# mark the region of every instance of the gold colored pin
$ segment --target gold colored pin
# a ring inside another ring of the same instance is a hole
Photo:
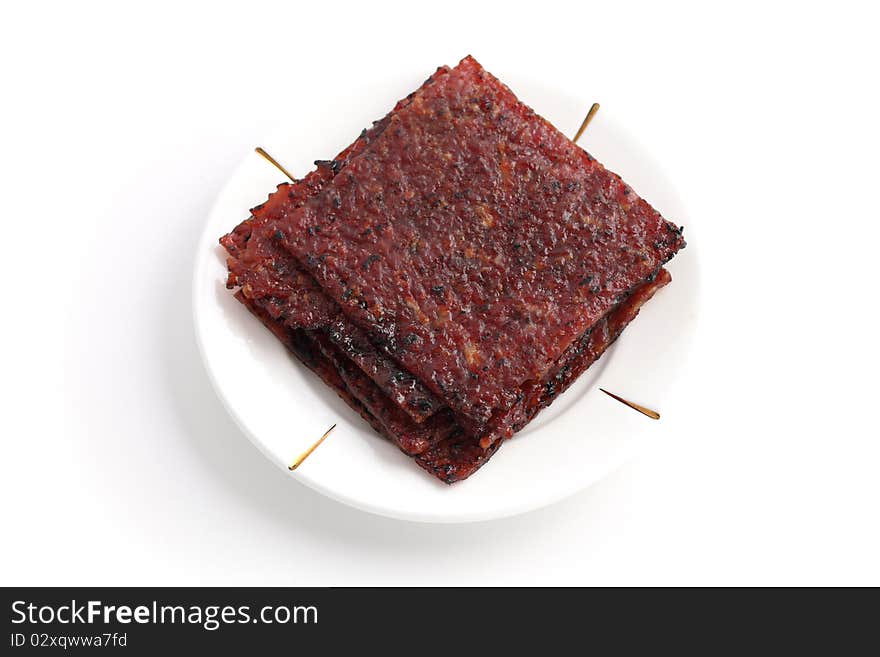
[[[580,138],[595,115],[601,106],[597,103],[593,103],[590,109],[584,119],[581,125],[572,140],[576,144]]]
[[[284,166],[283,166],[261,147],[257,146],[254,151],[268,161],[293,182],[296,182],[296,179],[288,172]]]
[[[292,471],[296,470],[328,436],[335,428],[336,424],[334,423],[316,442],[296,458],[293,463],[289,466],[289,470]]]
[[[600,388],[600,390],[614,399],[635,410],[655,420],[660,420],[660,414],[655,411],[629,401],[618,396],[604,389]]]

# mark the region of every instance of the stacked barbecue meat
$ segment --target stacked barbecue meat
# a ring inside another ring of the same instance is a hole
[[[449,484],[468,477],[596,360],[670,276],[661,266],[685,245],[680,229],[665,220],[620,179],[520,101],[470,56],[453,69],[443,67],[332,160],[316,161],[316,169],[297,182],[282,185],[245,221],[220,240],[228,253],[228,287],[282,342],[370,424],[426,470]]]

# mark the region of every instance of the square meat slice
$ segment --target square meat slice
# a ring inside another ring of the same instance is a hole
[[[511,416],[503,423],[511,428],[511,432],[506,437],[521,429],[563,392],[605,352],[635,317],[641,308],[657,291],[672,279],[665,269],[661,269],[655,279],[642,285],[603,319],[555,364],[547,378],[528,387],[527,393],[505,414]],[[485,447],[466,434],[454,434],[430,447],[415,457],[417,464],[443,481],[450,484],[467,478],[486,463],[502,444],[503,440],[497,440]]]
[[[435,445],[443,439],[460,430],[456,424],[449,409],[445,409],[420,423],[415,422],[390,400],[387,395],[330,341],[326,335],[319,332],[307,332],[316,347],[327,361],[335,368],[351,394],[362,403],[385,428],[387,434],[394,437],[393,441],[407,454],[416,455]]]
[[[379,432],[416,460],[418,465],[446,483],[453,483],[469,476],[489,460],[501,445],[501,439],[485,448],[460,428],[447,409],[420,425],[410,420],[357,368],[345,362],[345,358],[322,334],[290,328],[261,309],[240,292],[235,296],[245,305],[301,360],[314,371]],[[668,273],[662,269],[656,279],[641,286],[602,320],[555,364],[547,378],[532,385],[514,408],[509,411],[507,423],[518,431],[602,355],[655,292],[670,280]]]
[[[397,404],[399,408],[417,422],[421,422],[444,406],[434,395],[394,361],[373,346],[364,332],[342,315],[337,304],[325,296],[309,273],[303,270],[292,256],[278,245],[274,221],[264,205],[254,210],[254,215],[220,240],[228,253],[228,287],[235,288],[271,317],[281,321],[291,328],[321,330]],[[278,193],[287,196],[309,192],[304,181],[290,185],[280,185]]]
[[[684,244],[680,229],[665,220],[623,182],[530,109],[470,57],[422,88],[388,118],[381,132],[348,161],[345,167],[300,206],[281,209],[280,243],[312,274],[322,289],[356,325],[455,412],[471,434],[481,435],[489,445],[498,433],[490,430],[521,397],[529,381],[540,381],[571,346],[633,290],[652,277]]]
[[[365,374],[355,367],[319,332],[292,328],[272,316],[239,290],[234,296],[273,333],[282,344],[329,386],[351,407],[369,422],[379,433],[388,438],[406,454],[413,456],[437,445],[445,439],[460,431],[448,411],[439,413],[422,424],[413,421],[400,411]]]
[[[282,319],[290,328],[321,329],[350,358],[405,412],[416,422],[422,422],[444,406],[427,388],[371,343],[367,335],[340,313],[337,304],[325,296],[313,279],[290,254],[277,244],[281,234],[277,225],[277,218],[281,209],[288,211],[301,205],[305,199],[313,195],[388,125],[388,115],[360,134],[356,141],[332,160],[316,162],[319,166],[302,180],[280,185],[267,202],[252,210],[252,216],[219,240],[228,253],[228,288],[237,288],[258,307],[274,319]],[[414,93],[396,104],[392,113],[410,102]],[[423,86],[449,71],[441,67]]]

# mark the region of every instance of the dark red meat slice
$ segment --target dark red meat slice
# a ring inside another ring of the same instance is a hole
[[[578,286],[589,285],[588,294],[572,289],[570,269],[578,267],[566,261],[578,255],[563,234],[561,243],[570,247],[556,264],[559,271],[551,275],[550,282],[558,286],[551,291],[558,296],[582,297],[581,304],[587,311],[602,305],[594,300],[585,304],[584,299],[607,297],[607,310],[604,316],[569,342],[554,360],[549,359],[550,347],[542,354],[548,362],[536,376],[524,380],[500,397],[501,405],[479,413],[465,413],[468,404],[473,408],[480,407],[465,400],[464,406],[454,407],[455,415],[448,409],[433,414],[444,405],[422,386],[420,393],[428,403],[425,407],[420,398],[410,394],[420,382],[388,358],[386,353],[403,362],[400,346],[394,339],[395,335],[408,335],[397,331],[384,331],[358,317],[358,310],[352,311],[352,302],[369,315],[375,315],[365,302],[363,290],[349,285],[341,298],[329,297],[311,274],[318,275],[332,264],[337,253],[327,251],[305,254],[303,263],[290,255],[292,228],[290,217],[295,216],[300,206],[317,213],[321,200],[343,177],[354,178],[352,173],[363,158],[372,159],[397,155],[385,141],[394,141],[387,135],[390,129],[397,138],[401,129],[400,116],[406,117],[406,112],[425,115],[431,105],[425,102],[437,88],[426,91],[424,87],[398,104],[394,111],[367,131],[351,146],[332,161],[323,163],[303,180],[293,185],[282,185],[266,204],[254,210],[254,215],[221,241],[230,253],[230,287],[241,286],[241,292],[237,296],[302,360],[329,384],[378,431],[393,441],[405,452],[415,457],[419,465],[449,483],[467,477],[490,458],[501,444],[499,438],[508,437],[523,426],[595,361],[638,311],[639,306],[669,280],[666,271],[660,270],[655,281],[651,282],[651,270],[643,279],[650,281],[638,287],[639,279],[633,276],[634,283],[627,288],[621,283],[616,287],[609,285],[620,272],[614,269],[615,262],[602,271],[608,279],[600,284],[601,276],[585,276],[578,281]],[[600,199],[605,211],[596,213],[598,218],[585,213],[575,228],[569,224],[573,215],[556,222],[562,232],[581,230],[581,223],[594,223],[603,230],[602,237],[593,236],[593,242],[609,242],[608,249],[615,244],[615,230],[624,233],[618,241],[637,251],[633,244],[643,249],[635,256],[627,250],[621,260],[631,257],[642,263],[662,263],[684,245],[678,230],[666,223],[646,204],[635,196],[613,175],[594,163],[590,176],[604,175],[610,182],[610,193]],[[468,222],[461,219],[459,228],[475,228],[474,221],[479,222],[485,229],[482,242],[476,244],[487,252],[473,256],[464,246],[463,257],[483,261],[474,267],[465,267],[458,272],[466,285],[468,274],[475,273],[477,278],[475,289],[483,293],[493,266],[486,260],[486,253],[492,254],[494,263],[511,255],[490,240],[499,217],[505,219],[504,212],[486,215],[487,209],[476,205]],[[491,304],[483,303],[473,306],[478,299],[470,298],[471,307],[461,308],[463,284],[460,288],[449,287],[454,293],[453,298],[465,329],[473,328],[473,321],[467,314],[495,319],[502,316],[509,320],[505,326],[516,332],[533,324],[534,317],[526,317],[519,313],[509,316],[492,312]],[[521,268],[530,291],[538,291],[538,286],[529,287],[533,280],[540,280],[548,266],[548,259],[560,255],[547,252],[545,247],[544,252],[528,251],[531,260],[525,263],[536,271],[530,279],[528,267]],[[466,60],[450,76],[448,70],[442,69],[428,83],[438,80],[450,87],[466,87],[468,81],[451,83],[449,79],[470,65],[477,73],[477,77],[508,91],[472,61]],[[433,271],[415,258],[422,245],[409,243],[395,265],[403,263],[403,282],[408,272],[429,273]],[[447,289],[437,284],[430,291],[441,299],[436,305],[440,312],[430,328],[438,330],[454,319],[447,308]],[[367,227],[359,234],[361,238],[395,229],[404,233],[413,226],[395,219],[390,226]],[[497,157],[501,180],[505,183],[505,168],[516,164],[516,158],[506,157],[510,154],[502,148]],[[424,180],[409,180],[410,188],[392,184],[392,193],[396,191],[405,196],[413,190],[424,192]],[[662,238],[662,227],[666,228],[668,240],[655,239],[652,245],[655,253],[646,254],[651,227]],[[538,148],[547,150],[551,170],[559,167],[559,153],[553,158],[553,145],[538,144]],[[518,308],[515,293],[509,292],[494,300]],[[570,309],[577,303],[565,298],[554,301],[553,310]],[[550,196],[565,196],[560,191],[561,180],[549,180]],[[345,308],[369,333],[360,329],[341,312],[338,303],[341,299]],[[440,387],[444,399],[457,400],[465,394]],[[541,119],[535,118],[526,107],[525,114],[516,118],[546,126]],[[306,231],[313,237],[326,229],[326,225],[308,225]],[[423,319],[415,313],[425,306],[417,304],[414,308],[405,297],[402,302],[412,311],[412,318]],[[613,193],[615,179],[628,201],[622,202]],[[547,215],[559,210],[555,197],[551,202],[543,199],[544,204],[554,207],[543,212]],[[555,347],[562,347],[565,330],[557,328]],[[330,196],[329,205],[333,210],[345,209],[341,200],[336,201]],[[541,204],[532,199],[527,207],[538,216]],[[368,269],[379,260],[368,255],[361,267]],[[560,246],[556,235],[551,235],[552,240],[541,242],[546,246]],[[494,113],[485,107],[488,94],[476,101],[485,112]],[[334,224],[338,219],[332,213],[325,216],[325,224]],[[444,204],[427,199],[427,205],[442,210]],[[418,137],[417,125],[416,119],[407,128]],[[385,246],[397,251],[392,237],[385,241]],[[525,176],[537,179],[542,175],[547,176],[547,170]],[[482,189],[489,197],[500,192],[496,189]],[[464,359],[470,366],[473,355],[465,350]],[[592,180],[600,191],[605,191],[604,182]],[[436,218],[428,212],[421,217],[436,223]],[[534,145],[535,135],[530,135],[523,143]],[[515,230],[505,232],[502,226],[501,237],[517,234]],[[471,367],[470,378],[476,379],[480,375]],[[522,244],[512,244],[513,251],[522,251]],[[448,98],[438,91],[441,106]],[[580,318],[575,318],[564,325],[566,330]],[[430,139],[437,137],[429,131],[422,134]],[[395,384],[401,383],[404,390],[395,392]],[[456,108],[447,102],[447,109],[454,114]],[[600,258],[593,258],[600,264],[609,265]],[[476,198],[477,203],[486,203],[486,198]],[[407,108],[419,105],[419,112]],[[583,154],[587,161],[593,163],[589,155]],[[382,203],[380,190],[376,203]],[[373,194],[369,189],[360,196]],[[329,209],[325,197],[323,209]],[[354,206],[364,198],[355,198]],[[408,416],[401,412],[401,408],[407,409]],[[472,116],[464,119],[476,123]],[[479,161],[481,156],[478,152],[474,159]],[[428,378],[427,383],[436,384],[434,380]],[[432,415],[426,423],[417,424]],[[583,240],[575,245],[585,246]],[[534,308],[526,308],[530,312],[536,312]],[[510,192],[501,184],[501,190]],[[626,299],[614,307],[621,298]],[[380,311],[378,319],[385,317]],[[334,244],[332,237],[327,243]],[[366,172],[370,166],[363,165]],[[418,236],[417,228],[412,232]],[[537,182],[530,189],[536,189]]]
[[[397,437],[402,450],[411,454],[419,453],[451,431],[443,430],[450,423],[448,411],[444,411],[441,420],[427,423],[423,428],[400,420],[398,409],[386,410],[385,405],[377,402],[378,396],[387,395],[400,406],[400,397],[393,385],[413,378],[407,373],[395,374],[395,365],[365,367],[364,361],[388,360],[379,354],[364,336],[359,343],[352,339],[352,335],[362,334],[358,328],[349,326],[347,335],[346,328],[339,320],[326,316],[313,326],[323,329],[324,334],[314,338],[327,358],[332,361],[354,395]],[[551,378],[549,381],[534,382],[522,387],[520,400],[507,412],[498,415],[488,426],[475,430],[467,424],[462,425],[469,436],[476,436],[480,445],[487,449],[496,439],[508,437],[525,423],[523,416],[537,397],[552,398],[553,391],[561,386]],[[273,318],[279,319],[278,310],[288,308],[291,300],[296,297],[297,285],[304,286],[298,291],[300,297],[312,290],[320,298],[322,294],[308,276],[300,271],[295,283],[284,282],[294,290],[289,298],[250,299]],[[577,358],[583,348],[581,343],[587,339],[594,339],[605,325],[600,322],[594,330],[571,346],[562,359],[564,373],[573,371],[566,363]],[[363,371],[373,374],[371,381],[352,374],[352,355]],[[286,322],[291,328],[313,328],[299,323]],[[668,273],[661,271],[660,279],[665,283],[668,279]],[[277,262],[284,259],[282,254],[269,262]],[[244,274],[253,275],[257,268],[253,267]],[[645,289],[655,289],[661,285],[653,286],[645,285]],[[345,346],[341,351],[337,345],[341,340]],[[246,282],[241,291],[250,291]],[[236,265],[230,265],[232,271]]]
[[[272,205],[268,203],[254,210],[255,215],[220,240],[228,253],[229,287],[239,287],[242,293],[272,318],[285,322],[290,328],[321,329],[351,359],[403,410],[416,421],[421,422],[442,407],[442,403],[410,374],[372,345],[365,333],[342,315],[337,304],[326,297],[309,274],[302,269],[293,257],[279,246],[275,221],[270,211]],[[295,184],[279,186],[279,192],[290,198],[302,198],[313,191],[304,180]]]
[[[447,410],[438,414],[422,425],[416,424],[403,415],[359,369],[347,364],[341,353],[334,351],[334,346],[319,334],[291,329],[272,317],[240,292],[235,296],[252,311],[281,341],[313,370],[378,431],[415,459],[420,466],[448,484],[468,477],[491,458],[503,441],[497,440],[484,449],[478,441],[461,431]],[[506,425],[517,431],[563,391],[604,352],[636,315],[640,307],[661,287],[671,280],[666,270],[661,270],[656,279],[643,285],[602,320],[555,364],[547,378],[528,387],[516,405],[508,413]]]
[[[397,406],[389,401],[383,391],[346,357],[325,335],[318,332],[311,332],[309,335],[322,355],[330,362],[344,382],[349,392],[363,404],[384,428],[401,450],[410,455],[419,454],[460,429],[456,425],[449,410],[445,409],[421,423],[416,423]]]
[[[252,216],[219,240],[229,254],[227,288],[238,288],[259,308],[273,318],[284,321],[291,328],[320,329],[402,409],[417,422],[422,422],[444,406],[427,388],[373,345],[366,334],[340,313],[338,305],[324,294],[313,279],[288,252],[279,247],[278,241],[282,234],[276,220],[280,213],[300,206],[306,198],[314,194],[388,125],[387,116],[367,130],[351,145],[330,161],[316,162],[320,166],[300,181],[281,185],[267,202],[252,210]],[[448,72],[447,68],[440,68],[423,86]],[[391,114],[411,101],[413,93],[396,105]]]
[[[400,447],[397,436],[378,420],[351,391],[330,360],[325,357],[306,331],[289,328],[263,311],[239,291],[236,296],[299,360],[315,373],[372,426],[375,431]],[[500,446],[500,441],[487,450],[480,448],[473,440],[453,432],[450,436],[435,443],[429,451],[414,458],[420,466],[446,483],[451,483],[465,478],[482,466]],[[388,405],[387,399],[383,399],[382,404]]]
[[[482,448],[487,448],[498,438],[508,437],[525,426],[540,410],[549,406],[556,396],[566,389],[617,339],[624,329],[636,316],[643,305],[661,288],[672,280],[668,270],[661,269],[653,279],[641,285],[610,313],[594,325],[592,329],[575,341],[553,367],[545,378],[523,386],[521,399],[506,413],[496,429],[496,435],[483,435],[479,441]]]
[[[481,448],[488,449],[496,441],[510,437],[528,423],[539,410],[549,405],[558,393],[564,390],[591,365],[618,336],[625,326],[635,317],[642,305],[650,299],[656,291],[670,282],[671,278],[666,269],[662,269],[651,280],[644,283],[570,346],[562,356],[556,361],[543,378],[528,382],[522,386],[517,400],[510,409],[495,416],[485,430],[472,434]]]
[[[487,449],[483,449],[475,442],[463,434],[459,434],[441,442],[415,458],[416,463],[421,467],[445,483],[450,484],[466,479],[486,463],[499,449],[504,441],[497,441]]]
[[[348,161],[347,166],[300,207],[282,208],[282,243],[316,279],[324,292],[379,345],[476,429],[490,427],[522,397],[522,385],[539,380],[581,335],[685,245],[680,232],[612,173],[514,97],[511,92],[469,57],[416,93],[407,104],[389,116],[381,132]]]
[[[239,291],[235,296],[246,307],[304,364],[314,372],[379,433],[395,444],[405,453],[411,456],[437,445],[460,432],[447,411],[430,418],[423,426],[409,420],[376,388],[370,392],[371,381],[358,370],[344,365],[340,368],[339,354],[328,357],[314,339],[320,334],[299,329],[293,329],[271,316]]]
[[[640,287],[606,317],[597,322],[588,335],[582,336],[576,349],[570,350],[564,358],[556,364],[548,377],[539,383],[534,384],[507,414],[504,424],[512,428],[506,438],[521,429],[565,390],[604,353],[657,290],[672,279],[666,270],[661,270],[654,281],[649,282]],[[476,441],[463,435],[456,435],[430,448],[415,458],[419,465],[445,482],[450,484],[468,477],[485,464],[502,444],[504,440],[496,440],[484,447]]]

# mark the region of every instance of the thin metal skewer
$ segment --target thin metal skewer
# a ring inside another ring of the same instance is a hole
[[[655,420],[660,420],[660,414],[655,411],[627,400],[600,387],[600,390],[612,398],[637,411]]]
[[[296,179],[274,158],[261,147],[257,146],[254,151],[268,161],[286,176],[293,182],[296,182]]]
[[[317,441],[295,459],[289,467],[290,472],[296,470],[327,437],[332,432],[336,426],[335,422]]]
[[[581,125],[577,131],[572,141],[576,144],[580,138],[595,115],[601,106],[597,103],[593,103],[590,109],[584,119]]]

